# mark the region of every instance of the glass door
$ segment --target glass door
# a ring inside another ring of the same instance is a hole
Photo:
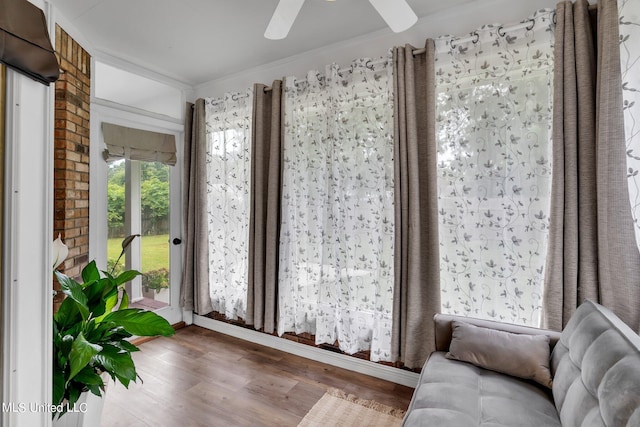
[[[170,209],[170,166],[157,162],[140,162],[141,229],[140,270],[143,274],[141,279],[143,301],[150,305],[153,309],[164,307],[170,304]]]
[[[135,269],[143,274],[127,285],[127,290],[133,307],[156,310],[170,305],[171,300],[170,283],[170,175],[170,166],[157,162],[149,162],[125,160],[116,160],[108,163],[108,224],[107,269],[117,274],[125,269]],[[121,243],[125,237],[132,234],[139,235],[132,243],[125,259],[115,265],[122,249]]]

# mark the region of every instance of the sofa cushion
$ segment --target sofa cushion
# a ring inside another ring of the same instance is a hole
[[[640,426],[640,338],[608,309],[590,301],[585,301],[570,319],[553,351],[551,359],[551,367],[554,378],[553,395],[563,426]]]
[[[518,334],[475,326],[461,321],[454,321],[452,323],[452,338],[447,358],[468,362],[480,367],[504,373],[524,379],[530,379],[550,388],[552,387],[552,380],[549,365],[550,354],[549,337],[545,335],[532,335]]]
[[[488,427],[507,426],[560,426],[558,415],[548,390],[532,382],[478,367],[468,363],[447,359],[444,352],[436,352],[431,354],[424,367],[403,425],[408,426],[424,426],[453,427],[478,426]]]

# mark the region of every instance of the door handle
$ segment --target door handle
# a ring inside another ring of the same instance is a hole
[[[179,238],[174,238],[172,241],[172,242],[174,245],[178,245],[182,243],[181,239]]]

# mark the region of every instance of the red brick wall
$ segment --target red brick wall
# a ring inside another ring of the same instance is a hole
[[[91,56],[60,27],[56,25],[56,51],[62,72],[60,78],[55,84],[54,193],[54,238],[61,234],[63,240],[69,248],[69,256],[59,269],[67,275],[75,278],[79,277],[82,269],[88,263],[89,241],[89,164]],[[60,303],[62,295],[58,294],[53,303]]]

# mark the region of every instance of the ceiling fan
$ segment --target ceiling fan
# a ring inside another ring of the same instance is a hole
[[[418,18],[406,0],[368,0],[385,21],[390,28],[395,32],[401,32],[409,28],[416,23]],[[266,38],[274,40],[282,39],[286,37],[305,1],[306,0],[280,0],[264,34]]]

